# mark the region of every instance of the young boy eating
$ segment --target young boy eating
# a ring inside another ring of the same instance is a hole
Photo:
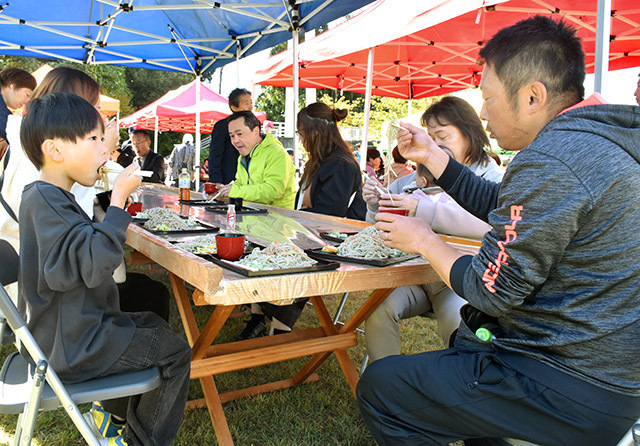
[[[74,182],[91,187],[99,178],[99,170],[109,158],[109,151],[103,142],[104,128],[100,115],[92,105],[78,96],[68,93],[52,93],[29,103],[20,133],[24,151],[41,173],[40,179],[25,187],[20,208],[20,295],[18,305],[38,343],[63,381],[78,382],[100,376],[158,366],[162,383],[154,391],[124,399],[104,401],[104,425],[99,429],[109,437],[102,440],[104,445],[167,445],[171,443],[180,425],[185,407],[189,381],[191,351],[187,343],[173,332],[164,320],[151,312],[125,313],[120,312],[118,290],[111,274],[122,260],[126,229],[132,218],[123,209],[128,196],[140,185],[140,178],[131,174],[139,167],[134,162],[117,177],[113,188],[110,205],[101,224],[92,222],[69,191]],[[110,414],[127,420],[119,427]]]

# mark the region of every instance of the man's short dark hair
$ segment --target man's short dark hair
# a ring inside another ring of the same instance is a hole
[[[235,88],[230,94],[228,99],[229,103],[229,106],[232,106],[236,108],[239,107],[240,103],[240,98],[245,95],[251,95],[251,94],[247,89],[243,88]]]
[[[246,126],[252,131],[256,127],[260,128],[260,122],[253,112],[248,110],[239,111],[235,112],[228,117],[228,122],[230,122],[240,118],[243,118]]]
[[[548,92],[550,101],[560,107],[565,108],[578,102],[584,98],[585,57],[580,39],[576,35],[576,29],[562,20],[558,21],[539,15],[519,22],[501,30],[480,50],[480,58],[490,65],[504,86],[513,106],[515,106],[516,94],[525,84],[535,81],[543,82]]]
[[[104,124],[101,116],[94,106],[84,99],[72,93],[57,92],[48,94],[40,98],[35,98],[28,102],[26,108],[27,112],[21,123],[20,134],[22,146],[29,159],[40,170],[44,163],[44,155],[42,149],[43,142],[48,139],[60,139],[74,143],[99,127],[104,131]]]
[[[150,141],[151,139],[147,131],[143,129],[138,129],[134,130],[131,136],[132,140],[135,135],[142,135],[146,137],[146,139]]]

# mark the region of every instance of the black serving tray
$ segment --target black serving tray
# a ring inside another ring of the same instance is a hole
[[[317,259],[321,259],[333,261],[340,261],[364,264],[374,266],[386,266],[399,263],[419,257],[419,254],[413,254],[385,259],[366,259],[351,257],[344,257],[337,254],[329,253],[320,251],[323,248],[316,248],[314,249],[306,249],[305,253],[311,257]]]
[[[341,243],[345,241],[345,239],[342,239],[331,235],[331,233],[327,232],[319,232],[320,237],[321,237],[326,240],[338,243]],[[347,232],[339,231],[340,233],[345,234],[348,236],[351,236],[356,234],[359,232]]]
[[[269,212],[265,209],[261,209],[248,206],[242,206],[241,210],[236,210],[236,214],[259,214]],[[217,205],[209,206],[205,207],[205,211],[213,212],[220,214],[227,214],[228,205]]]
[[[199,226],[190,229],[180,230],[160,231],[162,230],[152,230],[144,228],[144,223],[147,221],[145,220],[135,223],[142,228],[154,234],[159,235],[167,235],[190,234],[195,234],[212,233],[217,232],[221,229],[219,227],[203,222],[199,220],[195,220]]]
[[[196,199],[184,200],[180,199],[178,203],[183,204],[194,206],[209,206],[213,204],[211,203],[217,203],[221,205],[225,203],[225,202],[217,199],[212,201],[209,201],[205,199]]]
[[[244,255],[249,254],[254,250],[252,249],[258,248],[262,249],[266,246],[252,242],[246,242],[245,244]],[[210,260],[211,254],[207,254],[191,253],[192,254]],[[188,242],[191,240],[170,240],[169,243],[176,245],[183,242]],[[187,252],[189,251],[184,251]]]
[[[272,270],[252,270],[248,269],[226,260],[221,259],[216,255],[209,255],[204,257],[220,266],[227,269],[248,277],[256,277],[277,275],[303,273],[322,271],[328,271],[337,269],[340,265],[338,261],[330,261],[323,259],[313,259],[319,262],[315,265],[307,267],[291,268]]]

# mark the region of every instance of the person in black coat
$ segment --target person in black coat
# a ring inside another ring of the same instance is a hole
[[[138,157],[138,162],[142,170],[152,171],[153,173],[151,177],[143,177],[142,182],[164,183],[165,177],[165,166],[163,157],[157,153],[150,150],[150,138],[146,130],[138,129],[133,132],[131,140],[134,148]]]
[[[366,204],[362,196],[362,179],[360,169],[350,146],[341,136],[337,124],[349,114],[346,109],[334,109],[319,101],[304,108],[298,113],[297,128],[302,143],[309,156],[300,184],[298,200],[296,208],[305,211],[354,219],[364,220],[366,216]]]
[[[228,117],[217,122],[213,127],[209,149],[209,182],[224,184],[228,184],[235,179],[238,159],[238,152],[231,142],[228,129]],[[230,93],[229,100],[229,107],[232,112],[247,110],[249,111],[253,110],[253,104],[251,94],[249,91],[243,88],[236,88]]]

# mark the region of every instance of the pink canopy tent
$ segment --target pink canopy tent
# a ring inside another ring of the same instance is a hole
[[[594,72],[596,44],[597,0],[496,0],[492,1],[470,0],[443,0],[435,2],[410,2],[399,9],[397,2],[388,0],[378,0],[366,8],[358,15],[336,27],[299,45],[299,87],[304,88],[327,88],[366,93],[366,77],[370,48],[374,48],[371,95],[401,98],[421,98],[444,94],[479,85],[482,68],[476,63],[480,47],[499,30],[520,20],[538,14],[549,15],[564,19],[577,27],[584,46],[588,72]],[[611,40],[609,48],[609,70],[640,66],[640,8],[637,0],[612,0],[611,29]],[[292,51],[286,51],[273,56],[265,63],[265,68],[256,73],[256,84],[276,86],[292,86]]]
[[[200,120],[200,133],[210,133],[216,121],[223,119],[231,114],[228,104],[228,100],[200,83],[200,100],[196,102],[196,80],[190,83],[171,91],[152,103],[121,120],[120,127],[125,128],[135,126],[141,129],[190,133],[196,133],[196,114],[199,106]],[[266,112],[255,111],[256,116],[262,123],[266,118]]]

